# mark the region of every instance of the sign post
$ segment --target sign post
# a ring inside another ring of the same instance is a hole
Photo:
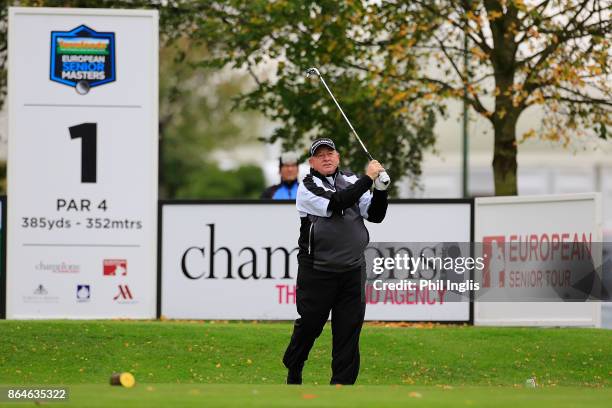
[[[149,318],[155,316],[156,225],[158,136],[158,15],[156,11],[128,10],[39,8],[9,8],[9,95],[8,217],[7,280],[7,318]]]

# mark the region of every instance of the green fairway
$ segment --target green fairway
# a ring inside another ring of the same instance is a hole
[[[292,329],[290,323],[129,321],[0,321],[0,384],[29,385],[56,384],[67,386],[71,391],[71,405],[104,406],[123,401],[123,406],[153,406],[153,401],[201,404],[204,400],[223,405],[223,401],[249,405],[284,406],[288,405],[335,406],[339,404],[377,406],[405,401],[420,406],[444,406],[450,403],[478,406],[494,399],[499,406],[598,406],[611,401],[612,359],[612,331],[589,329],[494,328],[463,326],[435,326],[426,328],[365,326],[361,339],[362,367],[357,387],[329,387],[331,343],[330,328],[326,328],[314,348],[304,370],[305,387],[284,386],[286,371],[280,362]],[[133,390],[107,386],[111,372],[128,371],[135,375],[138,384]],[[536,376],[539,385],[537,389],[525,389],[525,379]]]
[[[106,382],[113,371],[131,371],[140,383],[196,383],[283,384],[286,372],[280,361],[292,330],[289,323],[250,323],[99,321],[0,321],[2,340],[0,355],[0,383],[35,384],[65,383],[69,384]],[[459,385],[523,385],[527,378],[535,376],[541,385],[576,386],[609,386],[612,375],[612,331],[587,329],[490,328],[463,326],[447,326],[428,328],[393,328],[365,326],[361,340],[362,367],[358,384]],[[327,384],[330,376],[330,328],[326,328],[314,347],[304,372],[305,384]]]

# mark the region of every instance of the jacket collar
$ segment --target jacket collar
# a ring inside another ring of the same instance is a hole
[[[339,171],[337,167],[336,170],[333,174],[329,176],[325,176],[320,173],[312,168],[310,168],[310,174],[320,179],[326,184],[331,185],[333,188],[335,183],[336,178],[339,173]],[[332,177],[334,181],[335,182],[330,184],[328,178],[326,177]]]

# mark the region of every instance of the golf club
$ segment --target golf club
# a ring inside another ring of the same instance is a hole
[[[370,160],[374,160],[372,156],[369,152],[347,117],[339,104],[330,89],[327,85],[324,79],[318,69],[314,67],[310,67],[306,72],[306,78],[308,78],[315,73],[321,81],[334,102],[337,107],[356,138],[359,142],[364,151]],[[388,185],[390,181],[390,179],[386,171],[384,171],[379,173],[379,179],[383,184]]]

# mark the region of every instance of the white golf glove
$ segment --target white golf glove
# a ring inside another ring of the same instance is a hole
[[[390,178],[387,173],[384,171],[378,174],[380,175],[375,179],[374,184],[375,189],[380,190],[378,191],[383,191],[387,190],[387,189],[390,184]]]

